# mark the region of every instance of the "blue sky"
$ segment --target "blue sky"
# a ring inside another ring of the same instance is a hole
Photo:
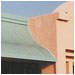
[[[67,1],[2,1],[1,4],[1,12],[3,13],[7,13],[21,16],[27,17],[31,17],[38,16],[50,13],[54,10],[60,5],[65,2]]]

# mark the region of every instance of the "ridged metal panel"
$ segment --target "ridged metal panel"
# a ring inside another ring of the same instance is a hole
[[[55,62],[56,60],[56,59],[52,54],[51,52],[44,48],[34,40],[30,32],[28,24],[28,20],[29,19],[25,18],[20,17],[22,18],[18,17],[18,18],[15,16],[12,17],[12,15],[10,15],[4,14],[6,15],[2,15],[2,19],[0,20],[2,20],[1,31],[1,57],[15,58],[24,59],[37,60],[44,61],[48,61]]]

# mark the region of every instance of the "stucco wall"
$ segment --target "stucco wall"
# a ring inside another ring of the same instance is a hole
[[[46,48],[50,51],[51,51],[54,56],[57,57],[57,48],[56,35],[56,18],[58,17],[58,13],[52,13],[54,14],[42,15],[44,16],[34,17],[29,19],[29,24],[30,30],[32,34],[32,36],[36,39],[34,40],[38,40],[36,41],[42,45],[42,46]],[[56,68],[55,64],[51,64],[53,65],[49,65],[44,68],[42,68],[42,74],[55,74],[56,73],[56,69],[55,66]]]
[[[30,29],[34,38],[36,38],[34,39],[38,41],[36,42],[38,42],[43,46],[46,48],[47,48],[56,56],[57,55],[57,51],[56,38],[56,18],[58,15],[58,13],[52,13],[54,14],[50,14],[37,17],[29,18],[29,23]]]
[[[56,65],[57,67],[56,66],[57,73],[64,73],[65,75],[66,71],[66,59],[65,50],[67,49],[74,50],[74,3],[72,2],[68,2],[66,3],[65,3],[58,8],[57,8],[55,12],[59,12],[60,17],[62,12],[63,13],[64,13],[63,17],[66,18],[63,20],[69,20],[67,21],[62,21],[58,20],[56,21],[56,25],[57,39],[57,56],[58,60]],[[66,12],[68,13],[65,13]],[[62,17],[61,18],[62,20]]]
[[[57,59],[56,65],[56,73],[59,74],[65,74],[67,73],[66,70],[67,72],[66,67],[67,69],[66,60],[66,55],[65,50],[67,49],[74,50],[74,2],[67,2],[61,5],[51,14],[44,15],[42,16],[34,17],[29,19],[29,23],[30,29],[34,38],[36,38],[34,39],[38,41],[36,42],[38,42],[43,46],[46,48],[48,48],[54,55]],[[48,73],[48,74],[53,72],[54,71],[50,72],[51,69],[52,71],[54,67],[55,69],[55,67],[50,65],[48,66],[44,68],[43,68],[42,72],[44,73]],[[70,66],[69,69],[70,72],[68,72],[72,74],[73,73],[72,70],[72,65],[70,65],[74,62],[69,60],[68,61]],[[69,57],[71,54],[72,53],[69,53]],[[72,54],[73,56],[73,53]]]

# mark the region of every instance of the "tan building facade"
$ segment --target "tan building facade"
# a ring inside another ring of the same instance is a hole
[[[45,74],[73,74],[74,64],[74,2],[67,2],[63,4],[58,7],[53,13],[44,15],[42,16],[40,16],[29,18],[29,24],[30,30],[32,34],[32,35],[35,39],[39,43],[44,47],[51,51],[51,53],[53,53],[57,60],[55,64],[53,63],[47,66],[43,66],[42,68],[42,72],[40,73]]]
[[[1,15],[1,74],[74,74],[74,2],[67,2],[61,5],[57,8],[52,13],[40,16],[30,18],[26,18],[21,16],[14,15],[3,13]]]

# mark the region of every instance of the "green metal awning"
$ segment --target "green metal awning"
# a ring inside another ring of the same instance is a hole
[[[56,59],[51,52],[44,48],[34,40],[30,32],[28,24],[28,19],[26,18],[22,18],[24,17],[17,16],[6,14],[2,14],[1,21],[1,57],[15,58],[24,59],[34,60],[47,61],[55,62],[56,60]]]

